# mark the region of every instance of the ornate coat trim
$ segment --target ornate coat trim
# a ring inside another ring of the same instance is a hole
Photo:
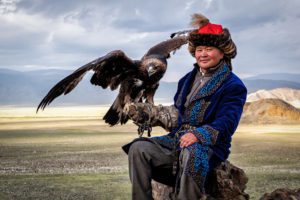
[[[208,102],[203,99],[202,99],[198,101],[195,101],[188,106],[185,111],[183,118],[183,123],[188,123],[193,126],[197,126],[199,123],[203,122],[204,115],[206,110],[210,104],[212,102]]]
[[[213,145],[216,141],[219,132],[215,129],[210,126],[206,125],[202,126],[191,131],[196,136],[199,141],[199,142],[187,147],[190,153],[190,157],[187,164],[187,167],[184,173],[192,177],[197,184],[203,189],[204,185],[205,179],[209,170],[209,146]]]
[[[212,76],[203,86],[192,99],[192,101],[199,100],[197,99],[212,95],[222,84],[227,78],[230,74],[231,71],[229,67],[226,63],[223,63],[216,71]],[[185,76],[183,81],[182,86],[175,102],[176,107],[178,108],[181,113],[183,113],[184,102],[185,102],[187,94],[195,76],[197,72],[197,66],[195,66],[195,67],[190,73]]]
[[[208,155],[209,147],[205,145],[202,145],[198,143],[194,143],[193,145],[187,147],[190,153],[190,156],[185,170],[184,173],[192,177],[194,181],[198,184],[200,188],[204,188],[205,179],[209,170],[209,159]]]
[[[231,71],[230,70],[228,66],[224,63],[213,75],[204,85],[199,91],[193,98],[192,101],[211,95],[219,88],[229,75]]]
[[[216,141],[219,133],[219,131],[210,126],[206,125],[203,126],[195,129],[192,132],[197,138],[202,145],[207,145],[207,146],[215,144]]]

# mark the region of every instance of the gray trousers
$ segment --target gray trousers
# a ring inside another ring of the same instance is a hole
[[[164,151],[156,145],[150,142],[146,141],[137,141],[132,144],[129,151],[128,155],[129,163],[129,171],[130,179],[132,183],[132,200],[148,200],[153,199],[152,195],[151,178],[159,182],[163,182],[163,180],[172,180],[179,184],[179,191],[177,191],[176,199],[181,200],[193,200],[199,199],[204,196],[204,195],[201,189],[194,181],[191,177],[185,175],[184,171],[187,165],[187,161],[189,157],[189,151],[186,149],[182,150],[179,157],[179,174],[177,178],[172,175],[172,171],[174,159],[174,155],[172,155],[172,152],[168,152]],[[164,172],[162,173],[156,173],[158,172]]]

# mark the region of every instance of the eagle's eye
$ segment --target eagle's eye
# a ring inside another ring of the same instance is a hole
[[[148,69],[148,75],[151,76],[157,72],[158,68],[158,66],[156,65],[150,65]]]

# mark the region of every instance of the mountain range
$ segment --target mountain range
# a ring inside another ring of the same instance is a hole
[[[256,79],[265,80],[284,80],[294,82],[300,83],[299,74],[283,73],[273,73],[271,74],[262,74],[254,76],[247,78],[249,80],[258,80]]]
[[[57,70],[53,69],[49,70],[41,70],[21,72],[2,68],[0,71],[0,105],[31,106],[37,106],[41,100],[54,85],[63,78],[73,71],[67,70]],[[93,86],[89,82],[92,73],[88,73],[78,86],[68,95],[57,98],[53,103],[53,105],[88,105],[107,104],[111,104],[117,94],[117,91],[104,90],[103,88]],[[243,80],[248,90],[248,94],[262,90],[270,90],[278,88],[287,88],[296,90],[300,90],[300,74],[281,74],[281,79],[279,74],[268,74],[266,75],[261,75],[244,79]],[[177,86],[177,82],[161,82],[160,86],[155,96],[155,101],[158,103],[165,103],[172,102]]]
[[[247,102],[245,105],[243,114],[241,119],[241,123],[252,124],[266,124],[270,123],[283,124],[300,124],[300,74],[275,74],[268,74],[242,79],[248,90]],[[5,69],[0,69],[0,106],[37,106],[41,100],[54,85],[63,78],[73,71],[67,70],[40,70],[23,72]],[[110,105],[113,101],[117,94],[117,91],[112,91],[93,86],[89,82],[92,73],[88,73],[74,91],[69,94],[56,99],[52,104],[53,106],[58,105],[62,106],[77,105]],[[177,82],[161,82],[160,86],[155,96],[155,100],[156,104],[161,103],[169,103],[173,101],[173,97],[176,91],[177,86]]]

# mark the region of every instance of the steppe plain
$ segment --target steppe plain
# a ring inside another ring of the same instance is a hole
[[[101,119],[107,108],[103,106],[90,106],[88,107],[52,107],[41,113],[35,114],[35,108],[29,108],[1,107],[0,112],[0,199],[131,199],[130,181],[128,175],[127,157],[120,147],[137,137],[136,127],[132,123],[122,126],[111,127],[105,124]],[[246,191],[252,199],[257,199],[265,193],[280,187],[300,188],[300,125],[268,125],[240,124],[234,136],[229,161],[240,168],[244,169],[249,178]],[[166,132],[160,128],[154,128],[153,135],[161,135]]]

